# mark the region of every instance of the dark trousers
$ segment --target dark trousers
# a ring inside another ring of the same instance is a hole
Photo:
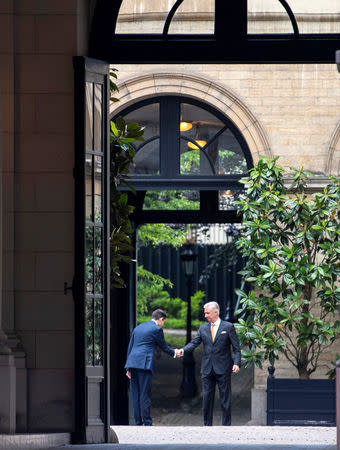
[[[130,369],[131,377],[131,389],[134,413],[134,417],[136,425],[152,425],[152,420],[150,415],[151,399],[152,371],[148,370],[134,369]]]
[[[231,378],[230,373],[224,374],[217,374],[212,370],[209,375],[202,375],[202,383],[203,405],[203,417],[205,426],[211,426],[213,422],[213,413],[216,383],[218,384],[220,399],[222,414],[222,425],[231,425]]]

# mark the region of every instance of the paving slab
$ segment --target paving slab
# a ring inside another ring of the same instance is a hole
[[[65,449],[74,450],[149,450],[147,449],[156,450],[252,450],[250,449],[259,450],[308,450],[336,450],[336,446],[318,445],[310,444],[312,445],[278,445],[274,444],[266,445],[253,445],[233,444],[229,445],[223,444],[218,445],[210,444],[195,444],[191,445],[179,444],[140,444],[136,445],[132,444],[103,444],[99,445],[94,444],[90,445],[74,446],[60,447],[48,450],[67,450]]]
[[[155,426],[151,427],[122,426],[111,427],[120,442],[116,444],[68,445],[56,447],[52,450],[64,450],[68,449],[79,450],[172,450],[279,450],[336,450],[336,427],[278,427],[256,426],[235,426],[227,427],[223,426],[203,427],[178,426],[174,427]]]
[[[336,427],[282,427],[278,426],[274,427],[264,426],[214,426],[210,427],[182,426],[169,427],[159,426],[150,427],[130,426],[113,426],[112,428],[118,438],[119,444],[141,444],[145,445],[160,444],[166,444],[195,445],[198,449],[197,445],[222,445],[231,447],[232,445],[255,446],[277,446],[282,445],[286,446],[291,445],[309,448],[314,445],[324,448],[336,445]]]

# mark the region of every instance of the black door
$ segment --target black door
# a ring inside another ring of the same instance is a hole
[[[74,57],[75,77],[75,235],[75,276],[74,285],[75,319],[75,425],[74,442],[85,443],[98,442],[108,442],[109,421],[108,417],[109,405],[109,366],[108,362],[109,348],[109,225],[109,138],[108,120],[109,84],[109,65],[104,62],[83,57]]]

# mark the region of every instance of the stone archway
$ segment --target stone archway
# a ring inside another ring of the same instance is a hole
[[[252,156],[254,162],[257,162],[260,156],[272,157],[272,153],[264,130],[255,116],[242,100],[231,91],[212,81],[202,77],[190,75],[183,73],[157,72],[159,73],[151,73],[133,77],[118,83],[119,91],[118,97],[120,101],[119,104],[112,103],[110,109],[110,116],[116,114],[121,110],[134,103],[143,99],[155,96],[164,95],[183,95],[197,99],[210,105],[218,110],[234,123],[243,136],[246,141]]]

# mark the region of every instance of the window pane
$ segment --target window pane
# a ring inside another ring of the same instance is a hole
[[[209,156],[202,149],[205,144],[201,143],[202,147],[200,145],[201,142],[197,140],[193,141],[182,138],[181,141],[180,171],[180,175],[214,175],[214,166],[213,162]]]
[[[134,159],[134,165],[130,165],[130,170],[131,174],[159,174],[160,170],[160,142],[159,138],[149,140],[138,150]]]
[[[143,210],[200,210],[200,198],[199,191],[147,191],[144,201],[143,206]]]
[[[208,175],[247,174],[247,163],[242,149],[238,141],[230,130],[228,129],[221,134],[217,134],[209,146],[202,150],[203,146],[208,142],[205,140],[187,140],[181,137],[181,164],[180,173],[183,175],[187,174],[194,175]]]
[[[215,0],[208,0],[202,1],[192,0],[188,0],[183,2],[176,12],[171,22],[169,30],[169,34],[214,34],[214,24]]]
[[[160,143],[159,136],[160,132],[159,117],[159,103],[155,103],[149,105],[143,106],[123,116],[128,123],[137,123],[141,126],[146,128],[143,136],[145,140],[142,142],[137,142],[133,144],[137,152],[134,161],[134,165],[130,166],[130,172],[133,174],[158,174],[160,170]]]
[[[94,301],[94,366],[103,365],[103,316],[102,299],[95,298]]]
[[[94,159],[94,215],[95,213],[94,222],[102,222],[102,215],[103,213],[102,208],[103,204],[102,187],[102,157],[98,156],[95,156]]]
[[[86,149],[93,149],[93,84],[88,82],[86,82],[86,113],[85,111],[86,119]]]
[[[96,83],[94,86],[94,151],[102,151],[102,85]]]
[[[93,236],[93,228],[91,227],[86,227],[85,230],[85,275],[86,291],[89,293],[93,293],[93,243],[94,245]]]
[[[90,155],[86,154],[85,171],[85,187],[86,195],[86,220],[89,221],[93,221],[92,202],[93,198],[92,185],[92,175],[93,159],[92,155]]]
[[[248,169],[246,160],[242,149],[238,141],[231,130],[227,129],[220,135],[216,139],[208,148],[208,153],[214,161],[215,169],[216,173],[221,174],[246,174]]]
[[[339,3],[338,0],[332,0],[324,2],[320,1],[296,1],[288,0],[288,3],[294,15],[298,25],[300,33],[340,33]],[[285,9],[278,0],[248,0],[248,33],[257,33],[261,34],[272,33],[293,33],[292,25]]]
[[[160,131],[159,122],[160,118],[159,113],[159,103],[154,103],[149,105],[143,106],[129,113],[124,116],[125,120],[129,123],[138,123],[141,127],[145,127],[144,133],[143,138],[144,136],[145,141],[149,141],[150,139],[155,137],[159,137]],[[137,149],[145,143],[142,142],[135,142],[135,148]]]
[[[181,140],[181,163],[180,174],[214,175],[215,171],[216,151],[214,152],[213,148],[216,143],[209,146],[210,151],[206,153],[201,150],[204,146],[216,136],[225,126],[217,117],[204,109],[191,104],[181,103],[181,120],[180,124]]]
[[[95,234],[95,252],[94,257],[95,259],[94,264],[95,286],[95,294],[102,293],[102,292],[103,270],[102,272],[103,265],[102,256],[103,258],[102,245],[102,233],[103,229],[96,226],[94,230]]]
[[[93,299],[91,298],[87,298],[85,302],[85,328],[86,350],[86,364],[90,366],[94,365],[93,364],[93,340],[94,336],[93,327]]]
[[[164,23],[169,12],[176,0],[157,0],[157,2],[150,1],[130,0],[123,0],[119,13],[116,29],[116,33],[131,33],[135,34],[154,33],[162,33]]]
[[[120,9],[115,33],[132,34],[162,33],[168,15],[172,8],[175,4],[177,0],[162,0],[152,1],[130,0],[124,0]],[[199,34],[214,33],[214,12],[215,0],[207,0],[203,1],[191,0],[185,0],[177,10],[173,18],[169,29],[169,33],[181,33],[188,34],[192,33]]]
[[[240,189],[239,190],[235,189],[231,190],[232,189],[228,189],[224,191],[219,191],[219,210],[223,211],[228,210],[234,210],[238,209],[238,205],[235,204],[235,201],[239,201],[241,199],[245,197],[245,191]]]
[[[198,140],[201,147],[213,137],[224,125],[217,117],[204,109],[191,104],[181,103],[181,119],[180,128],[182,137],[195,141]]]

